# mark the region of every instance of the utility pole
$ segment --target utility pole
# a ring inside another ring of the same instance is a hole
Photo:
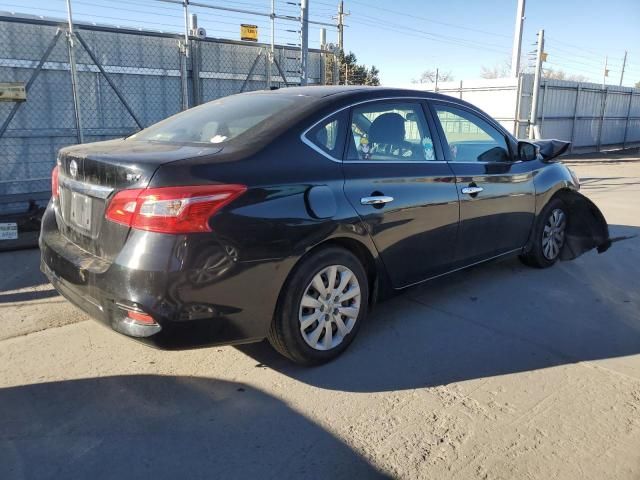
[[[514,34],[511,64],[511,77],[517,78],[520,72],[520,63],[522,39],[523,28],[523,24],[525,17],[525,0],[518,0],[517,10]]]
[[[343,0],[340,0],[338,7],[338,13],[337,17],[333,17],[337,20],[338,40],[338,50],[334,53],[334,57],[338,66],[338,72],[340,72],[341,67],[338,63],[338,59],[340,55],[344,55],[344,17],[349,15],[348,13],[344,13],[344,4]],[[339,74],[338,76],[338,85],[339,83]],[[346,77],[346,70],[345,72],[345,79]]]
[[[81,114],[78,91],[78,83],[77,68],[75,59],[74,42],[74,35],[72,13],[71,0],[67,0],[68,28],[67,36],[68,44],[68,50],[72,88],[72,92],[74,107],[76,130],[78,143],[83,143],[83,138]]]
[[[619,86],[623,86],[622,85],[625,71],[627,59],[627,51],[625,51],[624,56],[621,73]]]
[[[305,87],[308,83],[308,43],[309,23],[308,0],[301,0],[301,85]]]
[[[435,87],[434,91],[437,92],[438,90],[439,71],[439,68],[436,68],[435,83]]]
[[[602,88],[604,89],[606,85],[606,78],[608,75],[608,68],[607,70],[608,62],[608,56],[605,56],[604,68],[603,75],[603,81]]]
[[[338,31],[338,47],[340,51],[344,50],[343,36],[344,28],[344,4],[343,0],[340,0],[338,10],[337,22],[338,26],[337,25]]]
[[[536,63],[534,79],[530,117],[529,139],[535,139],[538,128],[537,121],[537,114],[539,98],[540,83],[542,71],[542,61],[544,49],[544,31],[542,28],[538,33],[536,57]]]

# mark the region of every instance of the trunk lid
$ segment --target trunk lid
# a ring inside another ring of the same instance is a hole
[[[60,232],[70,241],[86,251],[108,261],[112,261],[121,249],[129,232],[129,228],[106,220],[104,215],[110,198],[119,191],[124,189],[145,188],[158,168],[162,165],[178,160],[216,154],[222,149],[217,146],[173,144],[136,141],[119,139],[110,141],[79,145],[66,148],[60,151],[58,158],[60,196],[58,200],[58,212],[57,221]]]

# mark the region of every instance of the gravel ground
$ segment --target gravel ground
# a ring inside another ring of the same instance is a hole
[[[640,236],[618,242],[604,255],[592,253],[545,271],[528,269],[514,259],[477,267],[410,291],[378,307],[350,350],[338,360],[321,368],[303,369],[290,365],[264,344],[174,352],[155,351],[107,330],[59,298],[38,271],[38,251],[0,253],[3,277],[0,281],[0,478],[233,478],[466,478],[491,479],[557,478],[568,479],[640,479]],[[615,237],[640,233],[640,156],[636,154],[577,157],[567,161],[582,179],[583,190],[605,213]]]

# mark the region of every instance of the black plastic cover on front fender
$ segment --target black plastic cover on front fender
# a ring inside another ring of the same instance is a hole
[[[569,220],[566,229],[565,243],[560,255],[560,260],[572,260],[592,249],[597,248],[598,253],[603,253],[611,246],[608,225],[602,213],[595,204],[582,194],[572,191],[563,195],[563,200],[567,206]]]

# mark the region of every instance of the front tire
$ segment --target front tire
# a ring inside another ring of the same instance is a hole
[[[285,284],[281,293],[279,303],[268,336],[271,345],[280,353],[296,363],[306,365],[317,365],[330,361],[342,353],[353,341],[366,315],[369,298],[368,280],[363,266],[356,256],[347,250],[336,247],[330,247],[313,253],[302,261],[294,270]]]
[[[527,265],[538,268],[548,268],[555,264],[558,260],[566,239],[566,228],[569,220],[568,211],[565,203],[560,198],[554,198],[545,207],[539,216],[534,229],[530,251],[520,257],[523,262]]]

